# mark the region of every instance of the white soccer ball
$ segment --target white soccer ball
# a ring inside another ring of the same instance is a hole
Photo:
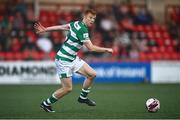
[[[160,108],[160,101],[158,99],[154,98],[151,98],[147,100],[146,103],[146,107],[149,112],[157,112]]]

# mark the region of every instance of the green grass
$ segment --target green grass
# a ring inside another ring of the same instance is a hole
[[[48,118],[55,119],[59,118],[61,119],[65,118],[72,119],[76,118],[77,119],[83,119],[87,118],[92,119],[112,119],[114,118],[119,119],[119,118],[123,119],[127,118],[146,119],[158,118],[160,119],[167,118],[165,119],[172,118],[180,118],[180,84],[159,84],[155,85],[147,84],[95,84],[92,89],[92,92],[88,95],[97,102],[97,107],[89,107],[83,104],[77,103],[77,97],[79,96],[81,85],[74,85],[73,92],[66,96],[55,104],[53,106],[56,111],[55,113],[48,113],[44,112],[40,109],[39,105],[41,101],[49,96],[59,86],[53,85],[41,85],[43,86],[37,85],[0,85],[0,118],[23,118],[21,119],[29,118],[33,119],[34,118]],[[154,97],[160,100],[161,104],[161,109],[156,113],[150,113],[146,111],[145,106],[145,102],[149,97]]]

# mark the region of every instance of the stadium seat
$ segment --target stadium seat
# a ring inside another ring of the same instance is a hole
[[[160,52],[155,52],[154,55],[155,60],[161,60],[162,58],[162,53]]]
[[[155,34],[155,38],[157,39],[162,37],[161,34],[161,32],[157,31],[153,34]]]
[[[164,45],[167,46],[171,46],[172,44],[171,39],[164,39]]]
[[[158,51],[158,50],[157,46],[152,46],[151,49],[150,53],[151,52],[153,52],[154,53]]]
[[[14,53],[14,60],[23,60],[23,54],[21,52],[18,52]]]
[[[166,39],[170,39],[170,36],[168,32],[163,32],[162,35],[163,38]]]
[[[55,51],[51,51],[49,54],[49,58],[52,60],[54,60],[56,55],[56,52]]]
[[[31,31],[27,31],[26,34],[28,36],[32,43],[35,43],[37,39],[37,34],[36,36],[35,32]]]
[[[178,60],[180,60],[180,53],[177,53],[178,57]]]
[[[165,25],[164,25],[160,26],[161,33],[162,32],[167,32],[168,30],[167,31],[167,26]]]
[[[5,60],[10,61],[14,60],[14,54],[11,52],[6,52],[5,55]]]
[[[147,33],[148,38],[150,39],[154,39],[155,37],[154,33],[151,31]]]
[[[32,59],[35,60],[42,60],[42,57],[41,59],[42,56],[41,57],[40,52],[36,51],[35,51],[31,53]]]
[[[156,41],[159,46],[163,46],[164,44],[164,40],[160,38],[156,39]]]
[[[159,48],[159,52],[164,53],[166,52],[166,47],[164,46],[160,46]]]
[[[170,53],[164,52],[162,53],[163,57],[163,60],[171,60],[172,58]]]
[[[167,52],[171,53],[174,52],[174,48],[171,46],[167,46]]]
[[[174,52],[170,54],[173,61],[174,60],[178,60],[179,56],[178,57],[178,53]]]
[[[147,61],[147,57],[146,53],[142,52],[140,52],[139,57],[140,62],[141,61],[145,61],[143,62]]]
[[[160,31],[160,26],[157,24],[153,24],[152,27],[153,31]]]
[[[4,52],[0,52],[0,60],[4,60],[5,58],[5,53]]]
[[[149,33],[147,32],[152,32],[152,28],[151,25],[145,25],[144,29],[145,27],[144,32]]]
[[[119,23],[119,28],[116,29],[121,32],[125,30],[126,28],[130,37],[131,38],[139,40],[141,42],[147,41],[147,46],[145,42],[145,44],[148,49],[143,52],[138,53],[140,54],[139,59],[142,61],[162,59],[179,59],[179,55],[175,50],[175,49],[178,45],[178,40],[173,40],[173,38],[170,33],[169,33],[167,24],[160,24],[155,21],[151,24],[143,24],[137,25],[133,24],[133,23],[129,17],[124,17],[125,19],[118,21],[118,20],[115,22]],[[43,26],[47,27],[48,26],[69,22],[75,19],[74,11],[68,10],[61,10],[60,6],[64,8],[68,8],[69,10],[69,7],[66,3],[63,7],[63,5],[55,5],[55,7],[51,9],[51,10],[44,7],[40,7],[39,21],[41,22]],[[17,40],[16,44],[13,44],[10,49],[14,49],[15,53],[10,52],[4,53],[0,53],[0,59],[11,60],[40,60],[45,59],[49,57],[49,59],[53,60],[55,56],[55,51],[51,51],[50,53],[44,53],[40,52],[37,50],[29,51],[31,50],[21,50],[21,49],[24,44],[20,37],[17,37],[18,40]],[[65,37],[63,33],[59,32],[54,32],[50,33],[50,39],[52,39],[53,45],[54,50],[58,48],[62,43],[64,38]],[[24,30],[26,33],[27,39],[30,40],[31,44],[36,45],[36,40],[40,37],[36,35],[32,29],[30,30],[26,30],[26,25]],[[171,20],[177,22],[178,18],[176,10],[177,6],[170,6],[172,7],[172,11],[168,13]],[[4,19],[5,8],[4,5],[1,5],[0,10],[0,22]],[[109,46],[102,40],[102,41],[98,39],[94,42],[98,45],[103,46]],[[16,17],[13,15],[8,15],[7,17],[9,23],[13,23]],[[128,9],[132,12],[132,15],[135,11],[135,7],[140,8],[143,6],[138,6],[130,5]],[[118,50],[114,52],[115,57],[116,56],[120,56]],[[81,5],[76,5],[80,8],[80,10],[84,9],[85,6]],[[80,56],[84,56],[83,50],[78,53]],[[102,9],[111,9],[112,6],[108,6],[104,8]],[[96,29],[96,27],[95,27],[91,29]],[[98,42],[103,44],[97,44]],[[17,35],[18,33],[20,31],[17,31]],[[112,46],[108,45],[110,46],[108,47],[114,47]],[[129,51],[124,51],[127,52]]]

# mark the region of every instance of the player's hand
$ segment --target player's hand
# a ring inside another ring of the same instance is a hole
[[[107,48],[106,51],[112,54],[113,53],[113,49],[111,48]]]
[[[34,28],[36,33],[38,34],[46,31],[46,28],[43,26],[38,22],[34,24]]]

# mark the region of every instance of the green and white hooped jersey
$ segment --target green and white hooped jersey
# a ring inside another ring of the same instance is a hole
[[[71,22],[69,27],[70,27],[69,33],[68,33],[66,37],[66,41],[63,44],[61,48],[57,53],[57,54],[56,58],[59,59],[66,61],[72,62],[76,58],[77,54],[77,53],[81,48],[83,46],[83,42],[87,41],[88,39],[89,41],[89,35],[87,26],[82,22],[80,21],[74,21],[76,22]]]

